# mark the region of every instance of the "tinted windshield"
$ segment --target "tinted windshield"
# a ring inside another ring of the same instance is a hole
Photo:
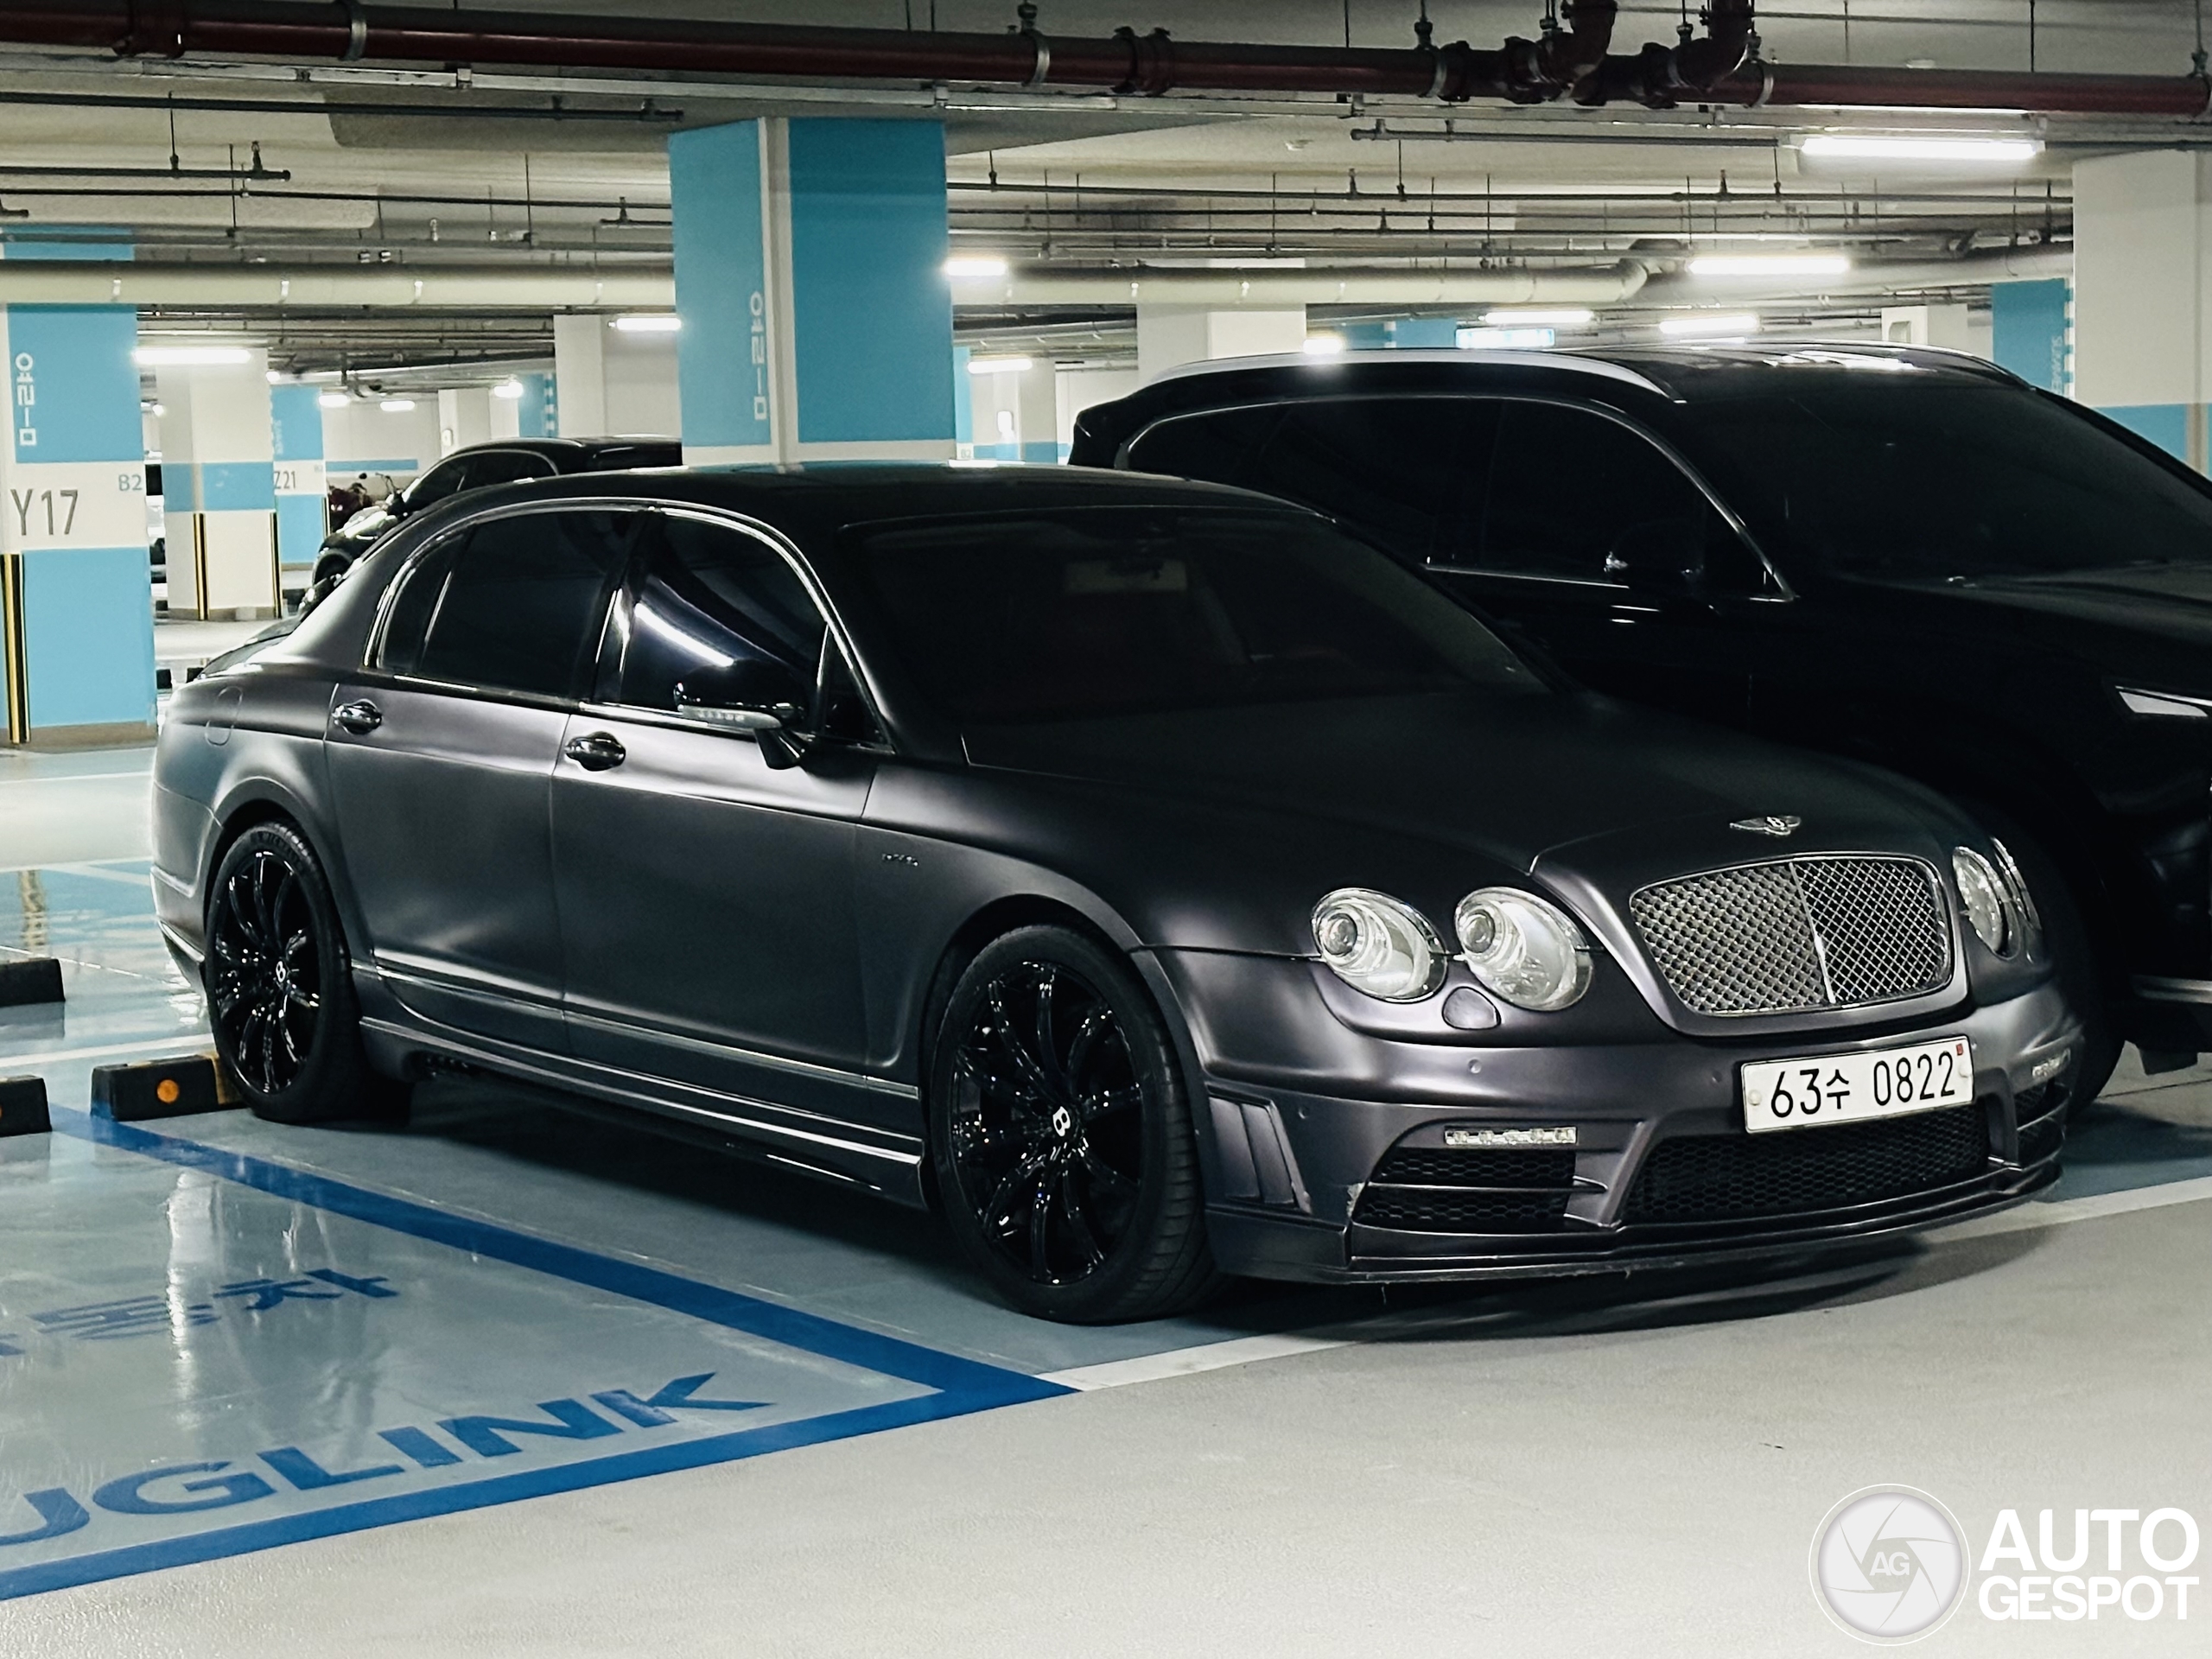
[[[859,526],[847,533],[899,656],[926,693],[956,717],[979,721],[1020,721],[1302,699],[1356,697],[1474,688],[1542,692],[1539,678],[1470,615],[1385,556],[1318,521],[1291,515],[1232,511],[1109,507]]]
[[[1910,372],[1823,374],[1771,391],[1692,400],[1683,414],[1707,438],[1707,461],[1772,551],[1838,575],[1908,580],[2045,575],[2152,563],[2212,563],[2212,496],[2068,409],[2018,387],[1930,379]]]

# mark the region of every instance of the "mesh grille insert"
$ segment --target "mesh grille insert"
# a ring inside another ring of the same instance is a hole
[[[1386,1156],[1371,1178],[1375,1183],[1423,1185],[1571,1188],[1575,1174],[1575,1152],[1567,1148],[1516,1150],[1398,1147]]]
[[[1633,920],[1657,968],[1685,1006],[1700,1014],[1723,1015],[1783,1013],[1894,1000],[1938,989],[1951,971],[1950,933],[1940,893],[1926,866],[1902,857],[1806,857],[1707,873],[1641,889],[1629,901]]]
[[[1569,1196],[1565,1191],[1492,1193],[1379,1187],[1371,1186],[1363,1192],[1354,1217],[1356,1224],[1403,1230],[1452,1233],[1518,1233],[1556,1230],[1561,1224]]]
[[[1984,1172],[1989,1150],[1986,1110],[1980,1103],[1872,1122],[1765,1135],[1683,1136],[1659,1142],[1645,1162],[1628,1198],[1623,1218],[1630,1223],[1699,1223],[1803,1215],[1897,1198],[1970,1180]]]

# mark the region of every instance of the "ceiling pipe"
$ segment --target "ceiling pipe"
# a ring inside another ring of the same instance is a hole
[[[1662,109],[1686,104],[1838,108],[1953,109],[2196,118],[2212,109],[2212,79],[1904,70],[1771,64],[1760,56],[1751,0],[1707,0],[1706,33],[1628,55],[1595,50],[1601,35],[1609,47],[1617,7],[1604,0],[1575,0],[1570,29],[1492,49],[1434,44],[1424,28],[1411,48],[1268,46],[1173,41],[1164,30],[1122,29],[1106,41],[1049,37],[1037,28],[1034,4],[1020,4],[1015,29],[988,35],[377,5],[353,0],[0,0],[0,42],[105,51],[124,56],[256,55],[296,60],[378,60],[708,73],[819,81],[844,79],[1076,87],[1154,97],[1173,90],[1421,97],[1453,103],[1484,97],[1523,103],[1569,96],[1580,104],[1631,101]]]
[[[1624,262],[1609,266],[1528,270],[1349,269],[1016,271],[1000,277],[954,279],[951,289],[956,304],[974,306],[1167,304],[1264,308],[1348,304],[1412,305],[1541,302],[1593,307],[1623,302],[1637,294],[1648,277],[1641,264]]]

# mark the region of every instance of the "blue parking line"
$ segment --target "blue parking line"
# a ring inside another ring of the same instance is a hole
[[[1046,1397],[1068,1391],[1022,1373],[954,1356],[766,1300],[347,1185],[321,1175],[107,1119],[56,1113],[54,1128],[200,1171],[292,1201],[626,1297],[939,1391],[990,1395],[995,1403]]]
[[[283,1199],[608,1294],[931,1390],[923,1395],[444,1486],[394,1495],[0,1570],[0,1600],[437,1515],[457,1512],[683,1469],[703,1466],[1052,1397],[1071,1390],[1024,1373],[956,1356],[754,1297],[348,1185],[327,1177],[126,1123],[60,1111],[55,1131],[205,1173]]]

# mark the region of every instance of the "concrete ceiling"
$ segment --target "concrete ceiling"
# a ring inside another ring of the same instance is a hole
[[[2106,120],[1764,111],[1730,114],[1370,103],[1358,110],[1325,99],[1103,99],[952,88],[942,102],[920,87],[768,87],[664,76],[474,74],[467,87],[439,70],[251,63],[112,61],[0,52],[0,200],[17,224],[118,226],[140,240],[142,261],[579,264],[613,270],[666,269],[666,132],[779,110],[946,118],[956,239],[1052,268],[1271,255],[1360,264],[1472,258],[1548,264],[1678,257],[1700,239],[1794,234],[1912,259],[2070,234],[2069,173],[2075,157],[2099,148],[2195,141],[2201,129]],[[1878,0],[1790,0],[1760,12],[1766,53],[1783,61],[2020,69],[2033,57],[2038,69],[2182,74],[2196,39],[2193,0],[1962,0],[1936,9]],[[1187,0],[1140,9],[1087,0],[1044,0],[1039,25],[1048,35],[1103,37],[1125,23],[1196,39],[1409,45],[1418,0]],[[1823,172],[1798,160],[1796,135],[1845,124],[2034,132],[2050,146],[2034,163],[2006,174]],[[1008,0],[817,0],[805,6],[668,0],[546,0],[534,10],[902,28],[998,31],[1014,22]],[[459,311],[404,318],[319,313],[294,317],[289,347],[308,354],[482,354],[543,347],[545,322]],[[1436,38],[1486,45],[1535,29],[1538,0],[1435,0]],[[1669,38],[1679,6],[1624,5],[1617,41]],[[183,306],[179,326],[246,320]],[[257,143],[264,169],[289,178],[242,177]],[[1054,318],[984,318],[1009,327]]]

